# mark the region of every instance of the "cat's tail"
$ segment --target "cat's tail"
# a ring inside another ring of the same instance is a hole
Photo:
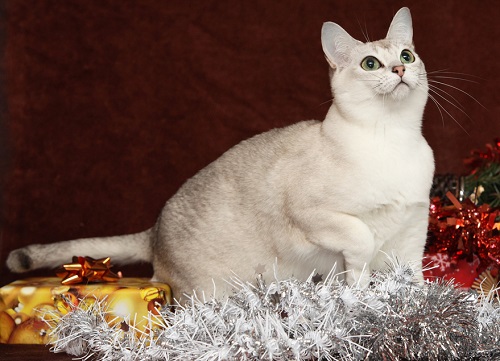
[[[26,247],[13,250],[9,255],[6,262],[9,269],[15,273],[25,272],[41,268],[54,268],[71,261],[71,256],[88,256],[96,259],[106,257],[110,257],[113,264],[125,264],[139,262],[151,262],[152,258],[151,245],[151,240],[154,231],[150,229],[146,231],[134,234],[119,236],[96,238],[88,238],[48,244],[34,244]]]

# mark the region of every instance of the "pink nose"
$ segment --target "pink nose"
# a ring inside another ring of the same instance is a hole
[[[392,72],[395,73],[396,73],[401,77],[403,77],[405,70],[405,69],[404,65],[398,65],[400,66],[395,66],[392,68]]]

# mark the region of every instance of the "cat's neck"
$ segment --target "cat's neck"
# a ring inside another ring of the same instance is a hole
[[[355,133],[374,134],[381,132],[385,134],[396,134],[421,135],[422,119],[425,106],[425,102],[421,98],[416,100],[409,100],[404,103],[387,100],[386,102],[364,102],[360,104],[351,104],[344,102],[341,104],[334,102],[331,106],[325,118],[323,126],[326,132],[333,136],[338,136],[348,129]]]

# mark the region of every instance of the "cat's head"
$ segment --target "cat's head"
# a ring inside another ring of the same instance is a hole
[[[392,21],[385,39],[364,43],[353,38],[340,26],[331,22],[324,23],[322,30],[322,46],[328,62],[332,69],[333,74],[331,82],[333,95],[336,103],[362,106],[369,105],[378,105],[387,107],[416,106],[423,108],[427,99],[428,86],[424,64],[416,53],[413,44],[413,32],[411,15],[408,8],[402,8],[397,12]]]

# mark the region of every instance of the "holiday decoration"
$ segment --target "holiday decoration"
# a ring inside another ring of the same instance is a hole
[[[500,357],[500,306],[493,297],[478,298],[473,293],[457,290],[451,283],[435,282],[421,286],[413,282],[415,274],[411,267],[392,261],[391,271],[372,274],[370,286],[348,286],[332,272],[323,281],[313,282],[314,273],[304,282],[291,278],[266,284],[258,275],[256,284],[245,283],[235,277],[232,281],[235,288],[234,295],[225,300],[207,299],[200,295],[193,295],[185,305],[165,308],[157,315],[150,314],[147,322],[150,328],[138,333],[136,328],[106,323],[106,316],[109,306],[105,301],[93,303],[89,308],[75,307],[73,311],[62,316],[51,330],[51,337],[55,340],[52,351],[64,352],[87,359],[112,360],[334,360],[493,360]]]
[[[185,304],[173,305],[169,286],[138,279],[122,278],[111,272],[109,258],[95,260],[88,257],[74,257],[72,263],[64,265],[58,274],[63,279],[31,279],[15,282],[0,289],[0,343],[39,343],[52,344],[52,352],[66,352],[85,360],[96,359],[107,361],[122,360],[362,360],[385,361],[414,360],[500,360],[500,313],[499,280],[500,254],[500,139],[483,152],[475,151],[467,162],[472,169],[470,174],[459,176],[447,175],[435,178],[430,210],[429,239],[424,260],[426,284],[415,284],[416,274],[411,265],[399,264],[397,260],[388,260],[389,270],[372,273],[369,286],[348,286],[334,270],[326,275],[315,272],[304,282],[294,278],[280,279],[278,266],[274,270],[276,280],[267,285],[260,274],[269,270],[255,259],[256,283],[248,283],[232,277],[234,292],[228,299],[219,300],[195,294],[188,298]]]
[[[426,256],[423,263],[429,268],[424,274],[429,280],[439,276],[448,279],[453,279],[463,287],[469,287],[482,281],[479,276],[488,269],[495,273],[500,267],[500,137],[491,144],[487,144],[485,151],[472,151],[470,157],[464,161],[469,170],[469,174],[459,176],[447,175],[437,175],[434,180],[430,210],[429,233]],[[481,288],[474,288],[479,292]],[[447,262],[444,266],[443,260]]]
[[[60,278],[34,278],[16,281],[10,284],[0,288],[0,343],[14,343],[45,344],[54,341],[49,335],[49,321],[53,323],[63,315],[73,312],[74,308],[86,309],[91,308],[94,303],[105,300],[108,308],[105,320],[111,324],[124,322],[138,329],[144,329],[147,315],[151,312],[156,313],[161,306],[172,302],[169,285],[161,283],[155,283],[139,278],[124,278],[112,283],[98,283],[82,285],[75,285],[61,284]]]
[[[453,204],[452,206],[442,206],[440,199],[433,199],[431,203],[429,229],[431,233],[431,242],[428,249],[437,252],[446,252],[450,255],[457,258],[464,257],[471,259],[476,253],[482,264],[486,266],[492,263],[500,266],[500,237],[495,232],[497,225],[496,219],[500,213],[500,210],[492,210],[489,206],[485,204],[478,206],[468,199],[461,203],[449,192],[447,196]]]
[[[488,269],[483,272],[476,278],[471,287],[479,292],[480,296],[486,295],[490,295],[494,296],[499,297],[500,293],[500,278],[499,274],[498,269],[494,268],[492,269]]]
[[[436,174],[433,179],[433,182],[431,190],[431,199],[437,200],[441,200],[446,206],[451,204],[446,196],[449,191],[456,198],[461,202],[466,199],[465,180],[463,176],[459,176],[452,174],[446,174]]]
[[[500,236],[498,232],[500,209],[492,209],[486,204],[477,207],[469,198],[461,203],[448,191],[447,196],[452,204],[448,206],[443,205],[442,199],[436,198],[431,201],[427,251],[423,263],[428,269],[424,274],[428,280],[439,277],[449,280],[453,279],[463,287],[470,287],[481,272],[488,268],[498,268],[500,264]]]
[[[447,201],[446,193],[450,192],[461,202],[468,198],[473,201],[476,205],[487,204],[492,208],[496,208],[500,207],[500,138],[496,138],[493,144],[486,144],[486,150],[482,151],[478,150],[473,150],[470,157],[464,160],[465,165],[468,170],[467,174],[458,175],[450,174],[441,174],[435,175],[431,191],[431,197],[436,197],[442,200],[447,205],[451,204]]]
[[[464,163],[473,170],[472,174],[473,173],[482,168],[490,165],[494,163],[500,163],[500,137],[495,138],[493,144],[486,144],[485,150],[475,150],[471,151],[471,156],[465,159]]]
[[[471,156],[465,160],[465,164],[472,169],[469,175],[464,178],[464,188],[471,190],[470,195],[474,199],[476,204],[489,204],[490,207],[500,207],[500,138],[496,138],[493,144],[487,144],[485,151],[476,150],[471,152]]]
[[[61,283],[65,285],[94,282],[114,282],[118,280],[119,276],[110,270],[111,265],[111,261],[109,257],[96,260],[88,256],[84,257],[74,256],[71,264],[65,264],[56,272],[58,276],[62,278]]]
[[[478,277],[479,276],[478,269],[480,262],[478,257],[474,255],[471,261],[464,259],[459,259],[450,256],[446,253],[426,253],[423,260],[424,268],[424,276],[426,280],[433,281],[441,280],[453,281],[455,286],[462,289],[470,289]]]

